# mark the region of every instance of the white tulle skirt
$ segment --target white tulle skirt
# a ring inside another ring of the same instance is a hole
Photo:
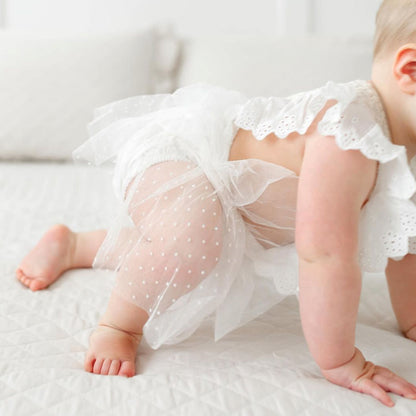
[[[96,256],[94,267],[115,269],[117,273],[114,290],[120,296],[147,311],[150,317],[144,328],[144,336],[151,348],[176,343],[191,335],[205,318],[214,316],[216,339],[256,317],[287,296],[297,292],[297,260],[293,243],[294,217],[293,204],[285,203],[285,198],[294,187],[295,174],[287,169],[258,159],[228,160],[230,147],[238,129],[233,120],[247,99],[238,93],[202,84],[177,90],[173,95],[139,96],[109,104],[97,110],[93,121],[89,126],[91,138],[74,152],[74,158],[98,164],[114,161],[114,189],[122,204],[118,215],[110,226],[107,236]],[[276,244],[273,230],[286,236],[283,244]]]

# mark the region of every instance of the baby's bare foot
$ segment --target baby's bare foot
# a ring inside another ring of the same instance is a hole
[[[127,377],[131,377],[135,375],[135,362],[137,349],[141,339],[141,335],[127,332],[101,323],[91,336],[90,341],[90,345],[86,355],[84,367],[86,371],[103,375],[119,375]]]
[[[75,249],[76,239],[76,235],[67,227],[63,225],[55,225],[45,233],[37,244],[24,258],[16,271],[16,276],[18,280],[33,291],[44,289],[54,282],[63,272],[71,268],[73,254]]]

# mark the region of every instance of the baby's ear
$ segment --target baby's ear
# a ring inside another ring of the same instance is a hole
[[[403,92],[407,94],[416,95],[416,44],[406,44],[398,50],[395,59],[393,70],[395,78],[398,83],[399,87]]]

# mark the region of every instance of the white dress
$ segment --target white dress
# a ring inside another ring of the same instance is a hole
[[[304,133],[329,99],[338,101],[325,114],[317,127],[323,135],[333,136],[340,149],[358,149],[368,158],[379,161],[377,181],[369,200],[362,210],[360,222],[360,263],[363,272],[384,272],[388,257],[399,258],[408,253],[416,253],[416,208],[411,198],[416,191],[416,182],[408,164],[405,147],[391,144],[385,114],[377,93],[368,81],[355,81],[345,84],[328,83],[324,87],[285,98],[247,98],[239,93],[208,85],[194,85],[180,89],[171,94],[132,97],[98,108],[89,127],[90,139],[73,152],[75,160],[87,160],[98,165],[108,161],[114,163],[114,189],[121,203],[120,213],[111,226],[94,262],[94,267],[117,270],[114,291],[125,299],[146,310],[150,316],[144,328],[144,337],[152,348],[179,342],[189,336],[206,317],[214,316],[216,340],[262,313],[289,295],[298,294],[298,271],[294,234],[298,177],[295,173],[283,167],[257,159],[228,161],[229,150],[238,128],[251,130],[256,139],[261,140],[273,132],[277,140],[284,139],[292,132]]]

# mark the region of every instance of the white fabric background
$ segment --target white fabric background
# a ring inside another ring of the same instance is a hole
[[[74,0],[70,1],[58,0],[0,0],[3,5],[3,20],[6,27],[18,29],[29,29],[35,31],[81,31],[135,29],[161,22],[173,22],[179,34],[186,36],[233,35],[274,35],[315,33],[327,35],[372,34],[374,26],[374,14],[381,0],[229,0],[192,0]]]
[[[198,37],[185,40],[182,63],[178,78],[178,85],[183,86],[197,82],[206,82],[240,91],[249,96],[283,96],[320,87],[330,80],[336,82],[346,82],[356,79],[369,79],[371,72],[372,40],[368,37],[340,37],[308,36],[288,37],[256,36]]]

